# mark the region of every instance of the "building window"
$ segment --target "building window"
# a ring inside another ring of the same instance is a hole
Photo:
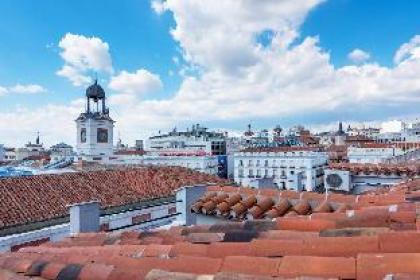
[[[260,160],[258,160],[257,159],[256,164],[257,167],[260,166]]]
[[[86,128],[81,128],[80,137],[80,142],[82,143],[86,143]]]
[[[241,166],[242,168],[243,164],[243,160],[239,160],[239,166]]]
[[[268,169],[265,169],[264,174],[265,177],[268,177]]]
[[[108,143],[108,130],[104,128],[98,128],[97,131],[97,143]]]
[[[239,175],[238,173],[239,177],[239,178],[243,178],[244,174],[244,173],[243,169],[241,169],[238,171]]]
[[[257,172],[257,178],[260,178],[261,176],[261,170],[258,169]]]
[[[269,163],[268,165],[268,160],[265,160],[265,167],[268,167]]]
[[[252,160],[249,160],[248,163],[249,166],[252,166]]]
[[[294,175],[295,172],[293,170],[289,172],[291,173],[289,174]]]
[[[250,178],[254,176],[253,174],[253,170],[251,168],[248,172],[248,174]]]

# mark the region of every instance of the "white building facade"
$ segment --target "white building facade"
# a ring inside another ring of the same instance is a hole
[[[308,191],[315,190],[323,186],[323,168],[327,165],[328,155],[325,153],[302,149],[303,150],[289,149],[274,149],[271,151],[242,151],[234,154],[234,178],[235,182],[243,186],[255,185],[253,181],[263,179],[272,178],[274,185],[281,189],[300,190],[304,190]]]
[[[115,155],[112,160],[109,161],[109,164],[130,165],[165,166],[176,166],[188,168],[196,171],[214,175],[218,175],[218,160],[217,156],[170,156],[148,155]]]
[[[198,124],[192,126],[191,130],[183,131],[178,131],[175,129],[169,133],[150,137],[145,142],[145,150],[149,152],[164,153],[178,153],[182,152],[187,153],[199,153],[209,155],[222,155],[226,154],[226,144],[225,135],[220,132],[213,132],[207,131],[207,128],[203,127]]]
[[[382,163],[391,158],[405,154],[401,148],[391,147],[348,147],[347,152],[347,156],[350,163],[374,163],[372,164]]]
[[[52,162],[59,161],[64,159],[68,159],[74,157],[74,154],[73,147],[67,144],[63,143],[59,143],[50,147],[50,154],[51,160]]]
[[[216,156],[144,156],[143,163],[145,165],[168,166],[178,166],[192,169],[193,170],[205,173],[216,175],[218,171],[218,160]]]

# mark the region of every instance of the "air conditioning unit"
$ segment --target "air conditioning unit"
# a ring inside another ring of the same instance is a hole
[[[348,171],[330,169],[326,169],[325,171],[324,180],[325,187],[329,190],[345,191],[347,192],[351,191],[350,184],[350,172]]]

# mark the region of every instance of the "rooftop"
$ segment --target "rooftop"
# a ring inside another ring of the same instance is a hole
[[[291,146],[282,146],[278,147],[257,147],[247,148],[240,151],[243,152],[249,152],[253,153],[266,152],[291,152],[310,151],[318,151],[319,149],[320,148],[313,147],[309,147]]]
[[[361,173],[368,174],[393,174],[404,175],[409,177],[420,176],[420,164],[416,163],[408,164],[384,164],[386,163],[381,164],[359,163],[331,163],[328,168],[334,169],[350,171],[352,173],[357,174]]]
[[[182,186],[209,182],[220,183],[225,182],[217,177],[193,171],[179,167],[147,167],[131,169],[88,172],[43,175],[0,179],[0,230],[5,227],[9,227],[61,217],[68,215],[67,205],[79,202],[94,200],[99,200],[103,208],[128,204],[151,199],[173,195],[174,190]]]
[[[85,233],[56,242],[45,243],[37,247],[26,247],[14,252],[0,255],[0,279],[26,279],[32,277],[39,279],[225,279],[381,279],[391,274],[393,279],[416,279],[420,274],[420,221],[419,217],[420,203],[413,200],[420,197],[420,180],[414,180],[378,193],[360,196],[338,196],[325,200],[309,193],[272,192],[266,191],[245,193],[243,188],[225,187],[209,187],[206,194],[216,193],[216,197],[227,194],[224,201],[243,193],[249,196],[284,197],[297,197],[301,200],[318,200],[321,206],[325,202],[345,204],[349,207],[319,207],[306,213],[294,208],[295,214],[282,217],[220,223],[212,225],[174,226],[166,230],[114,233]]]
[[[56,243],[46,243],[40,246],[22,248],[17,252],[0,254],[0,276],[19,279],[29,277],[41,277],[41,279],[382,279],[389,274],[393,274],[395,279],[412,279],[420,273],[420,234],[416,229],[418,204],[403,202],[384,207],[379,198],[375,203],[368,206],[358,205],[358,210],[345,210],[321,215],[293,216],[282,218],[236,222],[225,222],[213,225],[175,226],[169,229],[143,232],[103,233],[81,234]]]

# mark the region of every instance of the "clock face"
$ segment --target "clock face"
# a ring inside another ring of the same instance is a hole
[[[108,130],[103,128],[98,128],[97,133],[97,142],[100,143],[108,143]]]
[[[343,182],[342,178],[337,174],[329,174],[326,179],[326,181],[330,187],[336,188],[340,187]]]
[[[84,128],[81,129],[80,137],[80,141],[83,143],[87,142],[86,141],[86,129]]]

